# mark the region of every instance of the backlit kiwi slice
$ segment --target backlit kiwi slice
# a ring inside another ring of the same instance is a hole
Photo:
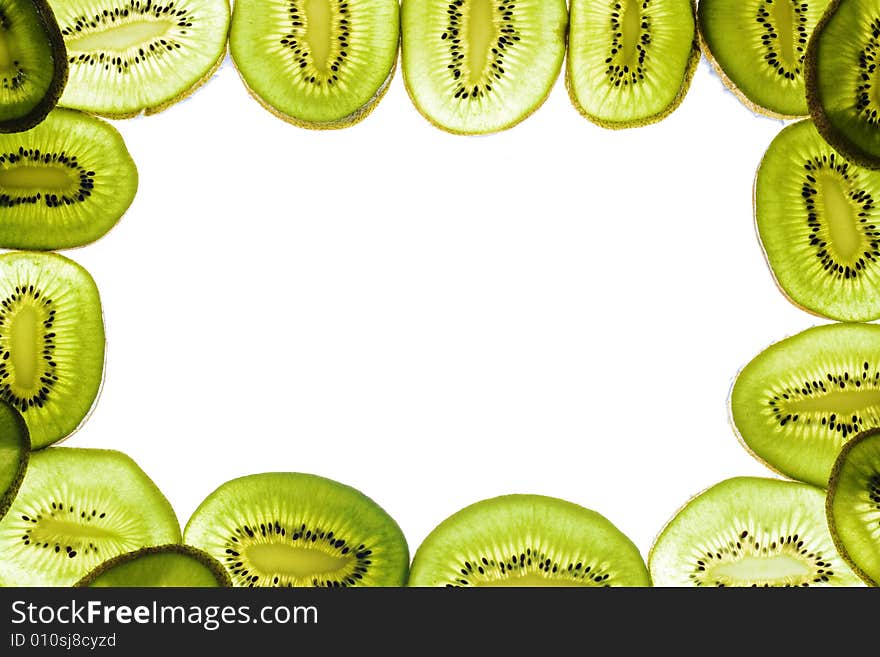
[[[74,586],[79,587],[230,587],[231,581],[225,569],[213,558],[203,551],[186,545],[169,544],[167,545],[146,547],[114,557],[101,564],[77,582]]]
[[[771,587],[853,586],[861,583],[835,549],[824,515],[824,491],[808,484],[753,477],[737,477],[719,483],[691,499],[669,522],[657,537],[649,554],[648,563],[654,586]]]
[[[512,587],[651,586],[644,560],[635,545],[606,518],[594,511],[560,499],[536,495],[514,494],[483,500],[461,510],[445,520],[431,532],[415,553],[408,586],[427,587],[508,586]]]
[[[26,471],[30,453],[30,440],[26,425],[20,413],[7,403],[0,401],[0,519],[5,515],[16,496]]]
[[[405,583],[409,564],[409,554],[405,538],[396,522],[372,500],[353,488],[319,476],[300,473],[263,473],[246,476],[224,483],[203,501],[186,524],[183,542],[205,550],[224,565],[236,587],[305,586],[336,587],[363,586],[400,586]]]

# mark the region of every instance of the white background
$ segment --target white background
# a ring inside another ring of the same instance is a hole
[[[731,475],[774,476],[742,448],[729,422],[727,399],[735,373],[768,344],[823,321],[796,309],[775,287],[754,230],[751,186],[760,157],[783,123],[755,116],[730,94],[702,60],[684,105],[657,126],[609,132],[582,119],[570,103],[561,77],[546,103],[524,123],[498,135],[468,138],[446,134],[430,125],[410,104],[399,69],[386,97],[364,122],[342,131],[309,131],[283,123],[250,98],[228,59],[212,80],[189,99],[156,116],[116,122],[140,170],[140,187],[133,206],[113,230],[93,245],[66,252],[92,272],[102,294],[108,339],[106,381],[93,415],[64,445],[121,449],[134,458],[167,494],[183,525],[200,501],[225,480],[252,473],[283,470],[315,473],[352,485],[379,502],[401,525],[413,553],[435,524],[470,502],[505,493],[532,492],[565,498],[605,514],[647,554],[655,535],[681,504],[697,492]]]

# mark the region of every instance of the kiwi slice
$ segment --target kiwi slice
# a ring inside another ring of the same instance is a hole
[[[414,587],[462,587],[473,586],[507,587],[651,586],[644,560],[636,546],[606,518],[594,511],[564,500],[539,495],[513,494],[483,500],[462,509],[445,520],[428,535],[416,551],[408,584]]]
[[[74,587],[230,587],[232,583],[225,569],[212,557],[203,551],[189,546],[177,544],[146,547],[111,558],[101,564],[78,581]]]
[[[695,2],[691,0],[571,0],[566,83],[573,104],[588,119],[604,127],[613,128],[637,127],[659,121],[676,109],[685,97],[700,57],[695,27]]]
[[[449,132],[463,134],[489,133],[509,128],[526,118],[544,102],[560,72],[565,52],[568,16],[565,0],[521,0],[517,2],[488,0],[402,0],[402,68],[406,88],[416,108],[433,124]]]
[[[827,518],[831,534],[840,553],[856,573],[866,582],[874,586],[880,586],[880,430],[872,429],[858,435],[844,446],[836,461],[829,481],[826,505]]]
[[[877,86],[880,82],[877,59],[880,48],[880,7],[875,0],[832,0],[809,42],[806,61],[807,97],[810,112],[820,132],[833,147],[848,158],[868,168],[880,170],[880,99],[877,94]]]
[[[201,503],[187,523],[184,533],[184,542],[206,551],[223,564],[236,587],[293,586],[347,587],[352,586],[401,586],[406,582],[410,556],[405,538],[396,522],[370,498],[353,488],[338,482],[311,474],[278,472],[247,475],[222,484]]]
[[[755,477],[737,477],[718,483],[694,497],[668,522],[656,539],[649,553],[648,565],[655,586],[775,587],[855,586],[861,583],[836,550],[824,516],[824,490],[807,484]]]
[[[69,79],[59,102],[63,106],[82,110],[112,118],[122,118],[159,112],[187,96],[210,77],[219,66],[225,54],[230,17],[229,0],[49,0],[57,18],[68,52]]]
[[[237,0],[234,7],[230,36],[231,57],[252,95],[274,114],[291,123],[307,128],[343,128],[364,119],[387,91],[396,63],[399,44],[399,6],[397,0]]]
[[[20,413],[7,403],[0,401],[0,520],[5,515],[16,496],[26,472],[30,453],[30,439],[26,424]]]
[[[70,586],[109,558],[146,546],[180,542],[180,526],[171,505],[152,481],[131,458],[120,452],[109,450],[55,447],[33,453],[20,491],[8,513],[0,522],[0,586]]]
[[[94,281],[85,269],[69,259],[54,253],[12,252],[0,255],[0,397],[21,412],[28,427],[33,448],[40,449],[73,433],[86,418],[97,398],[103,378],[105,339],[101,302]]]
[[[101,237],[115,225],[133,201],[138,185],[137,169],[118,131],[106,122],[78,111],[55,109],[41,124],[26,132],[0,136],[0,210],[4,219],[0,223],[0,248],[51,250],[81,246]]]
[[[698,32],[702,49],[724,82],[744,104],[756,112],[779,118],[805,117],[809,112],[806,99],[805,64],[808,40],[831,0],[701,0],[698,4]]]
[[[0,0],[0,133],[26,131],[41,122],[57,103],[66,82],[68,73],[67,56],[63,39],[53,12],[45,0]]]
[[[814,327],[772,345],[748,363],[736,377],[730,398],[732,420],[741,439],[755,456],[780,473],[825,488],[835,460],[844,444],[856,434],[866,429],[880,426],[880,325],[870,324],[840,323]]]

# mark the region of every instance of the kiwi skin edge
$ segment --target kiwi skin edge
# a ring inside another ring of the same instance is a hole
[[[31,447],[30,434],[24,419],[17,410],[9,406],[12,411],[16,422],[19,426],[22,445],[22,454],[16,475],[6,492],[0,495],[0,520],[5,516],[12,504],[19,490],[26,473],[30,457]]]
[[[226,570],[212,557],[203,551],[188,545],[180,544],[167,544],[156,546],[147,546],[134,551],[118,555],[107,560],[85,575],[78,581],[71,586],[75,588],[89,587],[97,578],[120,563],[126,562],[151,554],[168,553],[183,554],[192,557],[204,566],[209,569],[221,587],[232,588],[232,582]]]

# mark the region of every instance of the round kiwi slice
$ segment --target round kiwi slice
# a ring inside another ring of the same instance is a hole
[[[656,539],[649,553],[648,566],[655,586],[774,587],[855,586],[862,583],[837,553],[824,516],[824,491],[808,484],[755,477],[736,477],[714,485],[691,499],[666,525]]]
[[[701,0],[698,4],[698,31],[702,49],[724,82],[744,104],[754,111],[774,117],[789,118],[805,116],[809,113],[806,100],[805,64],[808,40],[831,0]]]
[[[28,427],[33,448],[40,449],[73,433],[86,418],[97,398],[103,378],[105,339],[101,302],[94,281],[85,269],[69,259],[54,253],[11,252],[0,255],[0,397],[21,412]]]
[[[831,534],[840,553],[858,575],[866,582],[874,586],[880,586],[880,429],[872,429],[860,434],[844,446],[836,461],[829,481],[826,505],[827,518]]]
[[[507,586],[511,587],[650,586],[650,581],[644,561],[637,547],[605,517],[594,511],[564,500],[539,495],[513,494],[483,500],[462,509],[445,520],[428,535],[416,551],[408,584],[413,587]]]
[[[55,109],[41,124],[26,132],[0,136],[0,210],[4,219],[0,223],[0,248],[51,250],[81,246],[101,237],[115,225],[133,201],[138,185],[137,169],[118,131],[106,122],[78,111]]]
[[[247,475],[224,483],[203,501],[186,524],[184,542],[204,550],[221,562],[230,575],[235,587],[288,586],[348,587],[353,586],[400,586],[405,583],[409,564],[409,554],[405,538],[396,522],[372,500],[353,488],[335,481],[311,474],[278,472]]]
[[[177,544],[166,545],[146,547],[111,558],[95,568],[76,583],[75,587],[191,587],[208,588],[233,586],[226,571],[215,559],[203,551],[189,546]]]
[[[571,0],[566,82],[571,99],[577,109],[588,119],[604,127],[613,128],[637,127],[659,121],[678,107],[686,95],[700,56],[695,27],[695,4],[693,0],[616,0],[610,3],[606,0]]]
[[[211,76],[225,56],[230,17],[229,0],[49,0],[58,21],[67,49],[70,78],[59,101],[62,106],[83,110],[111,118],[120,118],[157,113],[187,96]]]
[[[131,458],[119,451],[55,447],[33,453],[21,488],[8,513],[0,522],[0,586],[70,586],[107,559],[146,546],[180,542],[180,526],[171,505],[152,481]]]
[[[307,128],[342,128],[362,120],[375,106],[388,88],[396,63],[400,37],[398,0],[237,0],[234,7],[230,36],[231,56],[248,89],[265,107],[284,120]]]
[[[844,444],[862,430],[880,426],[880,324],[837,323],[812,328],[771,345],[745,366],[737,376],[730,395],[730,406],[733,423],[742,441],[755,456],[780,473],[825,488],[836,458]]]
[[[433,124],[449,132],[463,134],[489,133],[509,128],[526,118],[544,102],[560,72],[565,52],[568,16],[565,0],[523,0],[516,2],[488,0],[402,0],[402,68],[406,88],[417,109]]]
[[[6,402],[0,401],[0,520],[5,515],[16,496],[26,472],[31,448],[29,435],[26,424],[20,413]]]

